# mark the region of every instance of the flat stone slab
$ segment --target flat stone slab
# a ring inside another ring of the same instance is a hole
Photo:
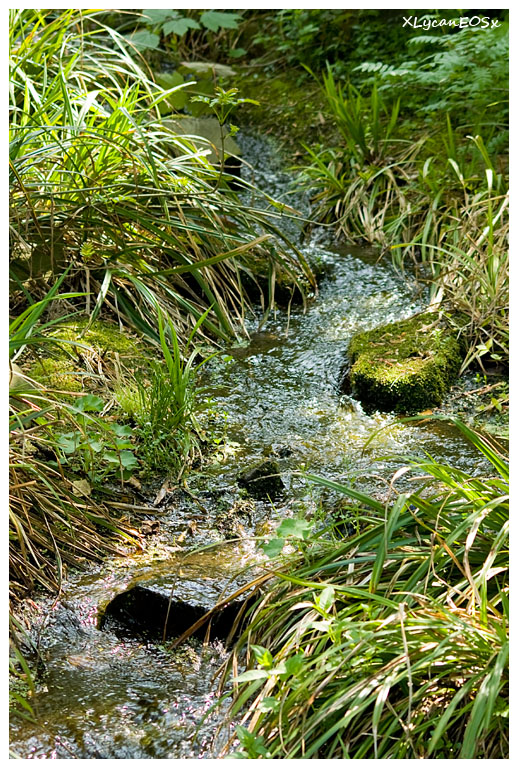
[[[159,565],[137,578],[123,591],[114,597],[100,612],[99,628],[108,628],[119,636],[143,636],[150,639],[177,638],[240,587],[240,582],[232,581],[220,570],[206,568],[201,576],[201,565],[195,562],[175,568],[172,564]],[[193,635],[197,638],[224,639],[234,634],[233,628],[239,614],[244,608],[245,598],[240,598],[222,605]],[[242,581],[243,586],[249,579],[244,577]]]
[[[444,396],[457,377],[462,360],[460,346],[454,334],[449,331],[439,318],[438,313],[423,313],[406,320],[382,326],[372,330],[354,335],[348,349],[350,366],[343,383],[344,389],[360,401],[368,409],[412,414],[431,407],[440,405]]]
[[[164,119],[163,124],[179,135],[189,137],[197,149],[206,151],[209,162],[216,166],[220,163],[222,148],[220,126],[216,118],[212,117],[198,118],[179,116],[175,118]],[[224,153],[226,159],[230,155],[236,160],[234,165],[238,168],[240,164],[239,158],[241,154],[241,150],[236,142],[226,129],[224,129]]]

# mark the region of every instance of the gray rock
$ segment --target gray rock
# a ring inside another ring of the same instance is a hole
[[[174,119],[164,119],[163,124],[177,135],[186,137],[193,143],[197,150],[204,150],[209,163],[215,166],[219,166],[221,161],[222,147],[220,125],[215,117],[199,118],[179,116]],[[224,127],[224,156],[226,173],[233,173],[239,176],[241,150],[236,142]],[[179,149],[175,149],[175,153],[179,154]]]

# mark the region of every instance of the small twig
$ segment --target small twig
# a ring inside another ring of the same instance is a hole
[[[477,389],[469,391],[465,391],[463,394],[464,396],[478,394],[483,395],[498,387],[502,386],[504,382],[498,382],[491,385],[487,385]]]

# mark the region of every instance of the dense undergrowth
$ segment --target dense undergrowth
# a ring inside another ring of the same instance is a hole
[[[315,280],[302,255],[276,227],[276,211],[266,214],[243,204],[229,186],[223,161],[215,168],[207,158],[216,148],[179,135],[161,116],[173,110],[171,99],[182,87],[160,87],[133,42],[110,26],[103,11],[17,9],[10,12],[10,374],[10,540],[11,594],[14,602],[37,587],[58,591],[68,568],[116,551],[122,554],[121,536],[130,540],[126,547],[139,547],[139,534],[117,506],[117,485],[140,484],[138,476],[157,472],[180,476],[193,461],[205,440],[194,411],[208,406],[194,380],[206,355],[199,348],[234,338],[240,332],[249,300],[241,282],[244,277],[258,289],[266,311],[273,307],[277,273],[283,272],[303,298]],[[217,90],[211,107],[221,123],[241,104],[234,91]],[[136,337],[133,355],[125,355],[124,334]],[[102,318],[108,343],[92,333]],[[259,259],[265,268],[263,283],[255,275]],[[70,325],[80,322],[73,335]]]
[[[500,13],[488,18],[485,27],[438,27],[439,19],[458,23],[462,15],[457,11],[406,12],[421,21],[418,29],[403,24],[403,16],[393,11],[284,10],[264,13],[250,33],[258,59],[269,74],[268,96],[263,99],[258,70],[244,75],[243,92],[259,99],[261,107],[244,111],[248,119],[275,127],[298,165],[300,184],[309,190],[315,202],[312,217],[351,242],[372,242],[391,250],[396,269],[414,271],[418,280],[428,285],[431,304],[441,307],[457,330],[467,351],[462,370],[477,362],[483,369],[497,361],[508,366],[508,23]]]
[[[233,757],[281,759],[335,759],[504,758],[508,748],[508,466],[501,450],[458,422],[458,427],[490,462],[490,476],[480,478],[430,460],[411,461],[394,475],[386,502],[329,480],[309,475],[310,481],[334,489],[354,501],[332,528],[311,536],[312,524],[303,520],[291,536],[265,544],[268,552],[290,545],[294,554],[268,565],[276,577],[261,592],[229,665],[236,672],[240,662],[239,650],[247,649],[248,670],[237,675],[231,715],[241,722],[236,732],[240,745]],[[409,474],[415,491],[398,494],[392,484]]]
[[[67,568],[140,546],[140,534],[118,506],[118,494],[167,469],[177,480],[208,451],[204,419],[213,409],[197,374],[217,345],[243,332],[244,313],[259,294],[265,312],[276,306],[278,280],[304,298],[316,281],[300,251],[276,225],[283,206],[256,193],[266,208],[245,205],[224,165],[224,123],[252,124],[279,137],[296,174],[295,188],[310,191],[313,220],[349,242],[371,242],[391,251],[395,267],[429,286],[430,303],[457,332],[466,352],[461,369],[506,370],[508,359],[507,19],[499,11],[494,29],[434,28],[427,20],[460,18],[458,11],[406,12],[424,20],[419,35],[391,11],[281,9],[256,11],[149,10],[141,12],[18,9],[10,12],[10,563],[13,606],[38,586],[58,594]],[[386,504],[336,484],[334,488],[362,505],[346,511],[350,518],[317,536],[301,521],[287,542],[296,552],[270,564],[278,576],[265,591],[233,656],[245,649],[249,670],[237,677],[232,715],[241,720],[238,756],[252,758],[502,758],[507,756],[507,636],[508,630],[507,465],[501,451],[462,425],[458,426],[495,468],[490,478],[476,478],[426,459],[408,464],[415,491],[390,496]],[[162,118],[176,111],[218,119],[222,148],[181,135]],[[23,625],[12,616],[14,700],[29,715],[33,673],[22,655]],[[291,527],[286,527],[265,553],[279,554]],[[311,476],[315,484],[335,483]]]

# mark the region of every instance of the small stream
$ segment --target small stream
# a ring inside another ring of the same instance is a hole
[[[225,729],[215,742],[216,726],[222,724],[222,712],[217,710],[200,726],[202,717],[215,702],[217,685],[212,679],[227,656],[222,641],[189,641],[172,652],[164,643],[124,634],[109,625],[99,628],[99,609],[131,584],[152,574],[171,575],[189,591],[190,581],[207,581],[208,591],[228,592],[254,574],[256,544],[248,536],[270,533],[284,517],[309,515],[335,502],[331,494],[310,486],[298,472],[303,469],[361,487],[379,496],[387,490],[384,480],[401,464],[395,456],[428,454],[473,473],[485,470],[485,463],[449,423],[395,425],[393,415],[366,414],[358,402],[340,391],[348,341],[353,333],[412,315],[422,308],[422,301],[374,250],[331,246],[322,230],[302,248],[312,261],[318,260],[330,268],[307,312],[293,307],[289,326],[284,311],[272,315],[261,331],[257,331],[258,319],[249,318],[250,339],[212,360],[205,375],[217,413],[226,415],[227,435],[210,462],[188,479],[189,493],[179,487],[168,492],[154,514],[161,524],[145,554],[114,560],[69,578],[58,603],[39,602],[33,635],[38,636],[46,671],[33,702],[37,724],[12,718],[11,749],[21,758],[66,759],[215,758],[226,741]],[[246,134],[241,139],[245,156],[253,168],[256,183],[274,197],[283,198],[291,179],[280,166],[269,142]],[[267,500],[245,501],[236,479],[248,464],[270,458],[278,463],[286,493],[273,504]],[[298,237],[298,225],[291,219],[280,223],[291,237]],[[241,541],[222,542],[218,548],[203,548],[210,543],[238,537]],[[285,199],[305,211],[306,200]],[[366,448],[365,444],[373,431],[380,431]]]

